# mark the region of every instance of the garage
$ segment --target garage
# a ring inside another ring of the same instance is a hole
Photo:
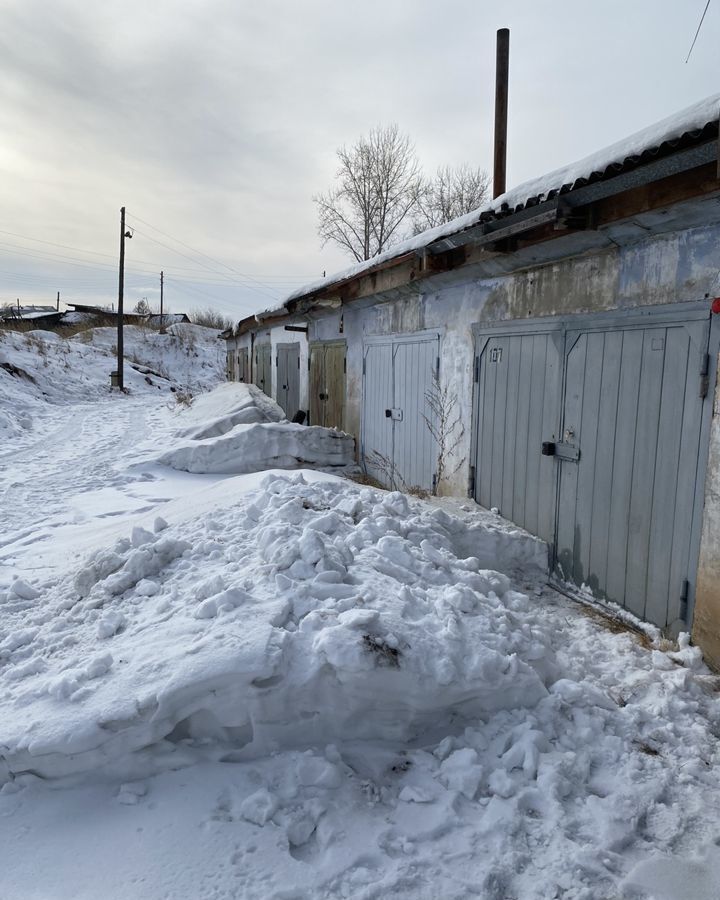
[[[405,489],[418,488],[431,492],[435,486],[436,470],[435,444],[426,420],[430,414],[426,396],[432,388],[434,377],[439,376],[440,337],[437,332],[420,333],[367,339],[363,348],[362,460],[368,474],[386,487]]]
[[[291,419],[300,410],[300,343],[281,343],[276,346],[276,357],[277,379],[276,400],[283,410],[287,418]]]
[[[309,366],[310,424],[343,429],[345,417],[346,375],[346,345],[344,341],[326,341],[309,344]]]
[[[676,631],[684,626],[693,597],[702,511],[703,456],[711,404],[708,392],[710,321],[707,302],[624,313],[600,314],[541,323],[526,322],[476,330],[473,496],[481,505],[498,508],[501,514],[549,542],[555,579],[591,591],[595,597],[616,603],[658,626]]]

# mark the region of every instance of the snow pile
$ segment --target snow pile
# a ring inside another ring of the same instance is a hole
[[[197,398],[182,414],[184,427],[176,430],[177,437],[201,440],[225,434],[237,425],[276,422],[282,421],[286,416],[280,406],[255,385],[228,382]]]
[[[274,468],[285,469],[307,467],[332,468],[349,466],[354,463],[354,439],[345,433],[319,426],[305,426],[287,422],[280,407],[253,385],[239,384],[224,384],[200,399],[181,416],[186,424],[176,431],[176,437],[186,441],[158,458],[162,464],[187,472],[213,474],[242,474]]]
[[[17,579],[0,579],[0,783],[0,821],[7,823],[0,846],[3,900],[95,898],[205,897],[266,900],[355,898],[533,900],[716,900],[720,876],[719,683],[683,634],[677,648],[611,630],[544,585],[544,545],[465,503],[454,516],[426,501],[374,490],[312,471],[217,478],[140,465],[129,488],[142,505],[129,515],[97,512],[84,525],[55,527],[55,506],[68,492],[60,470],[41,481],[34,455],[15,477],[41,486],[16,502],[41,511],[40,526],[21,531],[0,552],[17,558]],[[85,448],[93,457],[113,457],[125,426],[112,416],[102,443]],[[147,441],[167,442],[156,411],[139,397],[121,406],[146,410]],[[44,543],[66,550],[64,567],[39,575]],[[91,531],[95,553],[77,557]],[[214,409],[219,422],[232,404],[229,399]],[[87,866],[87,847],[98,865]]]
[[[0,436],[3,440],[26,436],[48,402],[55,404],[79,403],[110,398],[110,374],[116,367],[115,351],[118,331],[114,328],[96,328],[83,331],[67,340],[50,331],[18,332],[0,329]],[[131,394],[171,394],[179,390],[192,392],[206,390],[224,378],[225,350],[215,331],[197,326],[181,324],[172,326],[165,335],[131,325],[124,329],[125,364],[124,369],[125,386]]]
[[[302,476],[269,475],[261,488],[241,503],[173,529],[158,517],[152,531],[136,527],[130,537],[91,558],[75,576],[38,595],[28,583],[16,581],[3,598],[1,745],[6,777],[29,771],[50,778],[115,765],[133,766],[127,755],[145,749],[156,767],[175,765],[188,745],[212,743],[248,756],[347,740],[410,742],[452,729],[493,711],[534,705],[546,697],[558,670],[547,634],[522,623],[531,601],[504,574],[482,568],[477,558],[456,555],[464,541],[466,525],[438,509],[335,479],[308,484]],[[481,773],[464,756],[445,764],[441,776],[451,788],[471,795]]]

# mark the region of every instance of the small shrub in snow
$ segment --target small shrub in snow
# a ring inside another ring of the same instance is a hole
[[[178,407],[189,408],[192,404],[194,398],[190,391],[175,391],[175,401]]]
[[[199,325],[221,331],[233,327],[233,320],[210,307],[203,309],[193,309],[190,313],[190,319],[193,324]]]

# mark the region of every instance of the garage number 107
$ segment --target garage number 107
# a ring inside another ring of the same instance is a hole
[[[489,360],[492,363],[498,363],[502,361],[503,347],[494,347],[490,349]]]

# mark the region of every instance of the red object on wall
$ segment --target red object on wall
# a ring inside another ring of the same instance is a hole
[[[716,314],[720,313],[720,297],[717,297],[712,301],[711,308],[712,313]]]

